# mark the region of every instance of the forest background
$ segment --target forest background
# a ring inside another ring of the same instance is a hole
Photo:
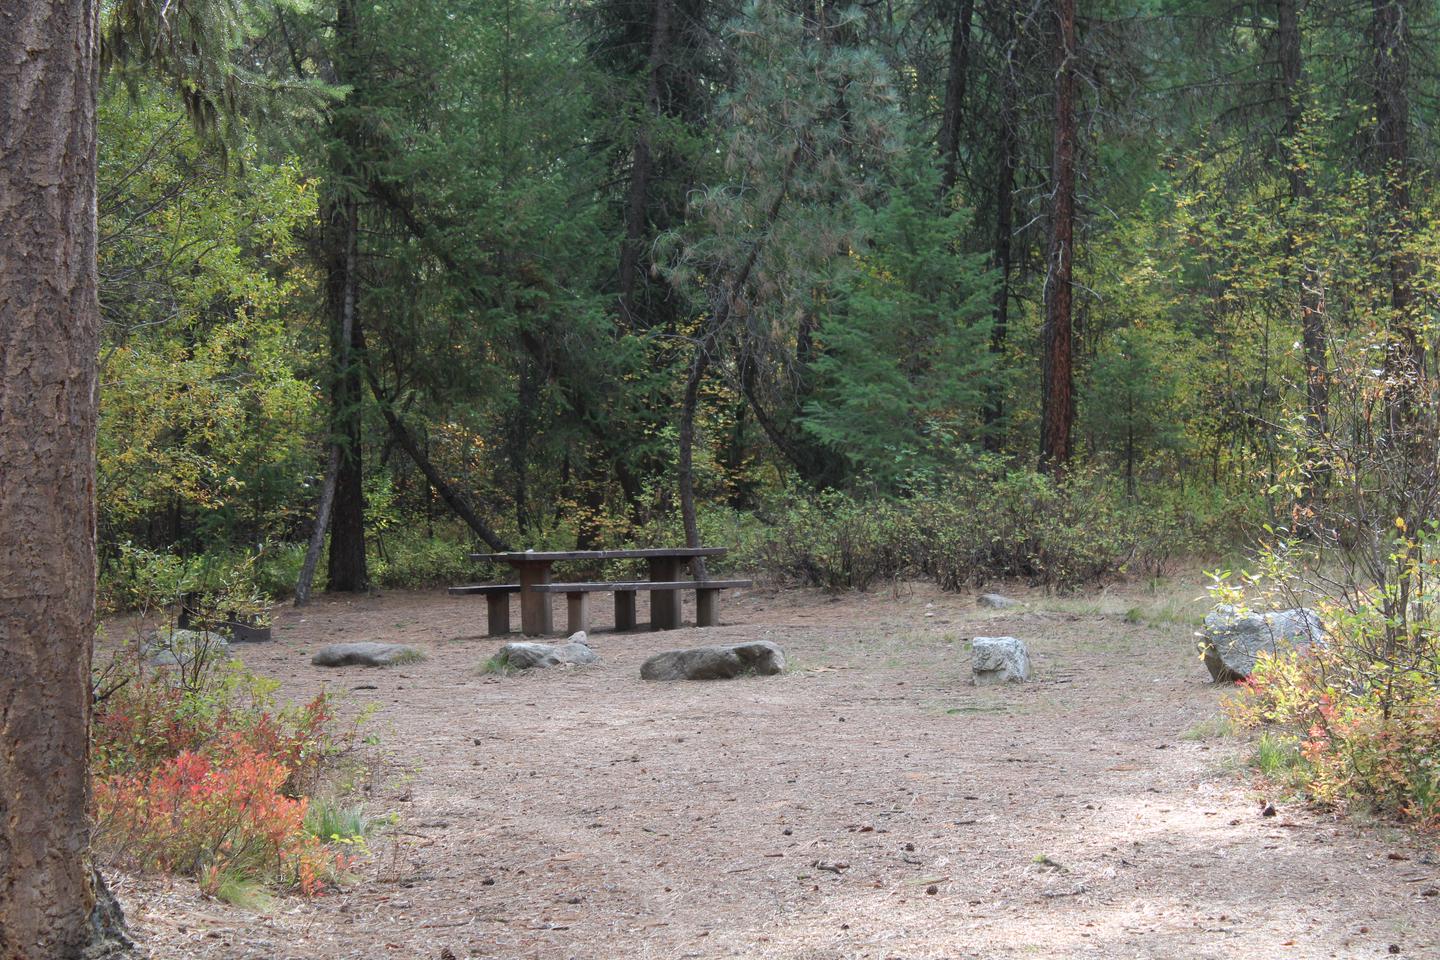
[[[838,589],[914,575],[952,587],[1008,575],[1060,587],[1123,573],[1160,576],[1180,557],[1217,557],[1264,536],[1391,549],[1394,530],[1424,530],[1435,488],[1430,420],[1437,254],[1433,167],[1437,5],[1417,2],[1007,2],[737,3],[713,0],[367,2],[332,0],[190,4],[173,24],[142,0],[123,0],[106,11],[99,124],[100,276],[103,319],[99,521],[103,595],[114,609],[197,589],[256,604],[294,592],[321,502],[333,502],[317,587],[338,591],[473,580],[466,547],[587,548],[703,541],[732,547],[727,563]]]

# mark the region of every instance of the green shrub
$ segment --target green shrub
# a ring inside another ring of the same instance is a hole
[[[1177,506],[1180,500],[1132,501],[1124,497],[1111,479],[1083,473],[1060,485],[1034,472],[1008,470],[984,463],[975,474],[926,483],[903,498],[867,497],[832,490],[811,496],[792,496],[770,509],[773,522],[763,537],[752,537],[745,556],[755,568],[777,578],[835,590],[867,588],[878,582],[903,578],[929,579],[948,591],[998,578],[1014,578],[1063,589],[1124,573],[1135,563],[1157,576],[1174,557],[1204,548],[1209,531],[1203,519]]]
[[[134,610],[144,612],[176,609],[183,596],[194,608],[246,615],[263,614],[272,597],[294,587],[294,578],[285,583],[276,581],[288,576],[291,563],[297,576],[303,545],[298,556],[291,545],[262,544],[257,551],[221,550],[187,557],[173,551],[149,550],[127,542],[118,545],[100,568],[99,586],[101,607],[111,611]]]
[[[477,548],[457,533],[452,537],[432,537],[397,529],[388,533],[375,545],[375,552],[369,557],[369,570],[372,582],[377,586],[391,588],[421,588],[456,584],[475,580],[478,564],[467,556]]]
[[[811,497],[795,497],[783,502],[755,557],[770,575],[836,591],[848,589],[865,590],[878,581],[899,579],[912,568],[913,524],[907,507],[899,502],[881,498],[865,500],[832,489]]]

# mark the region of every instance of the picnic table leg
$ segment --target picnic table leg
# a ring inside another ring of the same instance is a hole
[[[589,631],[589,592],[567,592],[567,632],[572,635],[578,631]]]
[[[682,617],[682,598],[679,590],[650,591],[651,623],[651,630],[675,629],[681,625]],[[661,557],[649,559],[650,580],[660,582],[680,580],[681,559],[671,557]]]
[[[521,620],[523,634],[533,636],[554,632],[550,594],[533,591],[530,587],[551,582],[551,564],[546,562],[522,562],[519,566],[519,576],[521,588]]]
[[[618,590],[614,592],[615,608],[615,627],[617,631],[625,631],[634,630],[636,626],[636,592],[632,590]]]
[[[488,604],[488,636],[507,635],[510,631],[510,595],[506,593],[493,593],[486,596]]]
[[[696,625],[702,627],[719,626],[719,589],[697,589],[697,606]]]

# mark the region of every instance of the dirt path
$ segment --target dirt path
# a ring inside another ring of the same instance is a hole
[[[498,643],[483,638],[484,605],[431,592],[316,603],[303,614],[280,612],[274,644],[241,647],[251,669],[282,679],[287,696],[310,696],[322,683],[347,694],[347,710],[375,709],[369,725],[388,757],[367,808],[401,817],[395,834],[376,840],[354,886],[312,903],[285,899],[264,916],[201,899],[188,883],[120,878],[121,901],[157,959],[250,958],[711,958],[951,960],[964,957],[1283,958],[1440,956],[1440,862],[1394,830],[1362,830],[1281,802],[1278,816],[1264,819],[1233,740],[1194,739],[1194,728],[1215,714],[1219,691],[1208,685],[1176,606],[1139,595],[1061,602],[1033,596],[1027,611],[980,611],[969,598],[917,590],[903,597],[752,593],[728,602],[724,629],[593,636],[602,667],[495,679],[476,672]],[[638,664],[658,649],[749,638],[775,639],[793,665],[784,676],[705,684],[645,684]],[[971,686],[966,636],[1016,634],[1030,642],[1038,682],[999,690]],[[324,642],[363,639],[412,642],[430,654],[426,663],[385,671],[312,669],[307,657]]]

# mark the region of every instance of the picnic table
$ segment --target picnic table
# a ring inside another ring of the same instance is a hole
[[[698,557],[723,557],[728,549],[721,547],[662,548],[556,551],[523,551],[469,554],[473,560],[507,563],[517,570],[521,603],[521,628],[525,635],[538,635],[553,632],[551,593],[566,592],[571,598],[570,616],[572,629],[585,618],[584,598],[589,590],[613,590],[617,599],[617,629],[634,627],[634,591],[650,585],[651,629],[672,629],[681,625],[681,588],[693,582],[681,580],[681,569]],[[552,584],[552,566],[560,561],[598,561],[642,559],[648,562],[648,580],[627,583]],[[743,581],[717,581],[714,589],[749,584]],[[628,599],[628,624],[623,604]]]

